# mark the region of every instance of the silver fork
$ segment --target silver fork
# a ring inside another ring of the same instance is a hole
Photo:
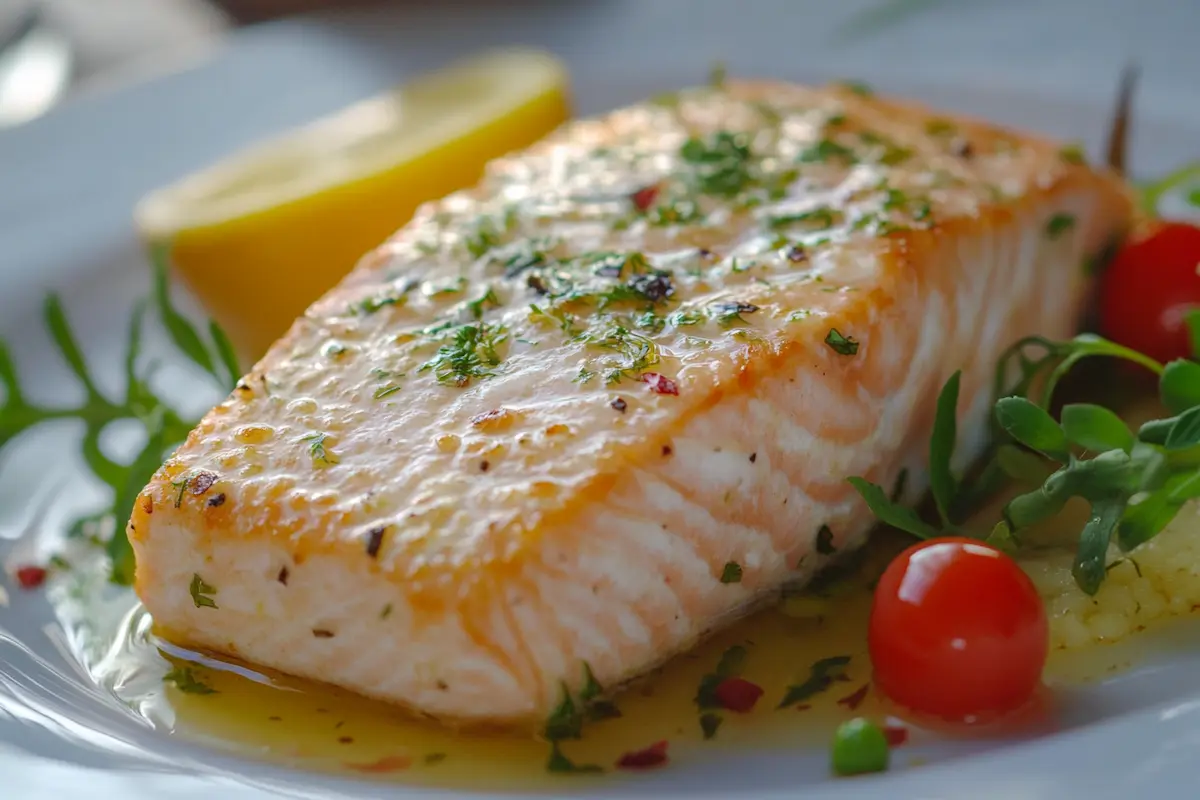
[[[28,4],[14,19],[13,24],[0,34],[0,128],[16,125],[40,115],[57,103],[65,93],[70,83],[73,60],[72,50],[65,36],[49,23],[39,2]]]

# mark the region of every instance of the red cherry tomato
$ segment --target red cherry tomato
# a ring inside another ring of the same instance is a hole
[[[1192,356],[1185,321],[1186,312],[1200,305],[1200,227],[1182,222],[1159,222],[1123,246],[1102,278],[1100,298],[1101,327],[1104,335],[1116,342],[1163,362]]]
[[[1030,700],[1039,684],[1048,649],[1048,623],[1043,604],[1028,576],[1005,554],[976,540],[951,537],[927,540],[906,550],[890,563],[876,587],[869,627],[869,645],[876,685],[895,702],[915,712],[957,722],[992,719],[1021,708]]]

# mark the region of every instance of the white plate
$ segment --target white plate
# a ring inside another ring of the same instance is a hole
[[[838,24],[863,3],[799,3],[770,0],[755,3],[613,0],[609,2],[482,4],[469,13],[448,6],[341,17],[333,24],[287,23],[245,32],[209,62],[188,71],[111,94],[89,97],[0,138],[0,335],[11,343],[34,396],[63,399],[75,389],[42,334],[37,303],[47,287],[61,290],[91,363],[116,365],[131,298],[145,294],[148,274],[130,230],[129,210],[139,194],[240,145],[378,90],[402,77],[487,44],[520,42],[553,47],[571,63],[581,112],[591,112],[701,79],[713,58],[724,58],[735,73],[814,80],[851,74],[934,103],[1098,145],[1120,56],[1138,55],[1148,67],[1137,127],[1137,166],[1153,172],[1200,154],[1200,105],[1191,100],[1200,57],[1191,40],[1200,24],[1196,7],[1173,0],[1132,3],[967,3],[904,23],[879,38],[842,43],[834,38]],[[1139,793],[1194,795],[1200,729],[1200,647],[1149,652],[1133,672],[1070,693],[1059,732],[1028,742],[942,744],[927,754],[936,764],[853,781],[829,781],[823,751],[720,756],[591,791],[586,797],[804,797],[1123,798]],[[0,796],[22,800],[52,795],[130,798],[397,797],[447,796],[445,792],[387,786],[290,771],[165,737],[111,703],[62,649],[43,595],[12,590],[8,607],[0,607]],[[74,430],[19,443],[0,464],[0,557],[7,563],[33,557],[23,531],[34,525],[54,526],[97,501],[77,461]],[[41,498],[62,485],[69,490],[47,509]],[[190,376],[175,372],[176,389],[186,394]]]

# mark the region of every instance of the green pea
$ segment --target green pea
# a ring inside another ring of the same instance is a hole
[[[832,749],[832,768],[836,774],[845,776],[865,773],[885,771],[888,767],[890,754],[886,736],[879,726],[863,718],[855,718],[840,725],[835,734]]]

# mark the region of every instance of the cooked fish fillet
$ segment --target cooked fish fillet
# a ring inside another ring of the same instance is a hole
[[[889,487],[905,472],[910,501],[921,495],[934,400],[947,376],[962,368],[960,465],[983,441],[994,363],[1004,347],[1022,335],[1068,336],[1077,325],[1087,285],[1085,265],[1128,224],[1132,207],[1123,185],[1050,142],[845,89],[748,82],[697,90],[568,125],[537,146],[494,163],[478,187],[431,204],[309,310],[195,431],[144,490],[128,528],[137,556],[137,591],[168,638],[382,698],[449,722],[535,722],[585,682],[585,664],[603,687],[616,688],[863,544],[873,518],[845,479],[858,474]]]

